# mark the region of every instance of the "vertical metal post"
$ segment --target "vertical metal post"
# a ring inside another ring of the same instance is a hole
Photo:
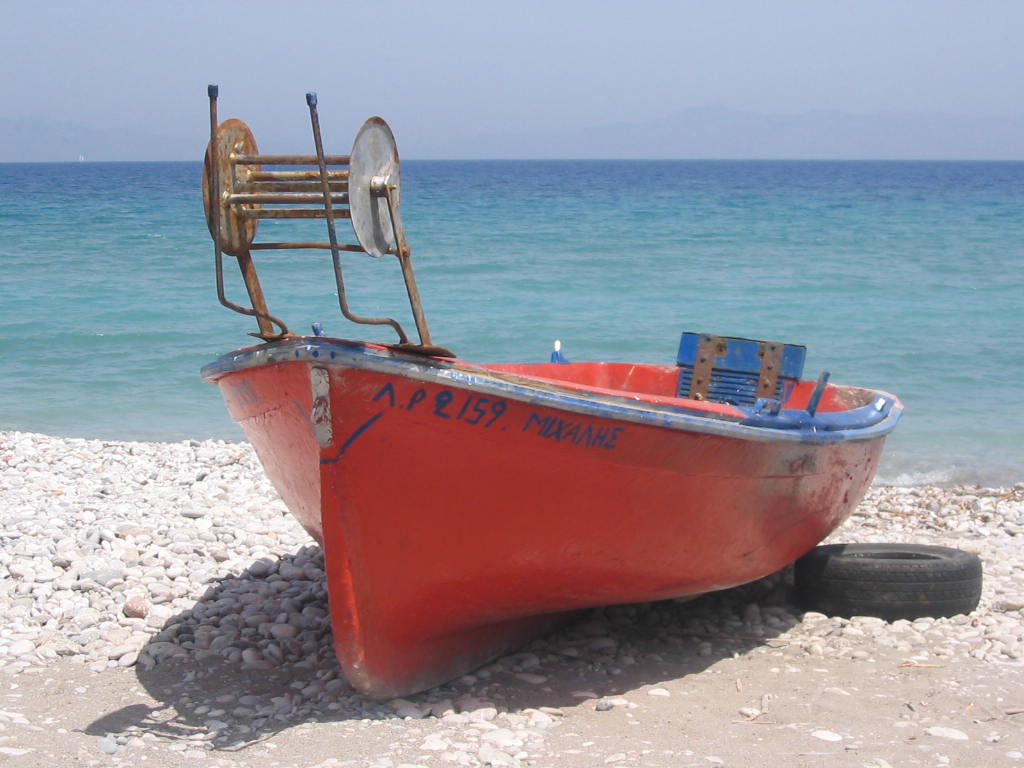
[[[236,257],[253,309],[242,307],[227,299],[225,291],[223,269],[223,248],[221,226],[222,222],[221,209],[222,204],[220,143],[218,136],[217,102],[219,91],[218,85],[208,85],[208,93],[210,104],[210,126],[211,136],[208,152],[208,176],[210,187],[207,193],[209,201],[211,226],[215,247],[215,267],[218,298],[223,305],[241,313],[256,317],[259,330],[257,337],[267,340],[282,338],[291,334],[282,323],[270,315],[251,254],[248,249],[230,254]],[[274,323],[282,328],[281,334],[275,333]],[[230,167],[234,176],[234,162]]]
[[[426,319],[414,274],[411,258],[411,250],[408,245],[398,210],[393,197],[394,185],[386,184],[384,190],[396,243],[396,249],[420,340],[422,346],[431,346],[432,344]]]
[[[829,371],[822,371],[817,380],[814,388],[808,402],[806,409],[809,414],[813,417],[816,412],[826,388],[830,375]]]
[[[246,250],[236,257],[248,293],[255,312],[260,333],[258,337],[266,339],[279,337],[274,330],[266,301],[250,251]]]
[[[222,261],[222,251],[220,241],[220,168],[219,149],[217,139],[218,118],[217,113],[217,101],[219,93],[219,87],[211,83],[208,87],[208,93],[210,108],[210,140],[208,154],[208,161],[210,165],[208,175],[210,186],[208,193],[215,251],[215,262],[216,284],[218,297],[222,304],[227,304],[224,288],[224,281]]]
[[[316,93],[308,92],[306,98],[309,109],[320,177],[329,239],[338,292],[339,305],[344,317],[355,322],[365,324],[389,325],[397,332],[401,344],[409,344],[408,337],[398,322],[390,318],[366,318],[356,315],[349,310],[343,277],[340,253],[336,231],[333,204],[326,164],[326,156],[324,152],[318,117]]]

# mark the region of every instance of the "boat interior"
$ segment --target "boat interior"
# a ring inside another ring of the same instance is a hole
[[[676,365],[599,362],[568,362],[557,352],[550,363],[484,365],[487,370],[543,381],[553,386],[583,393],[622,397],[641,402],[674,407],[711,417],[731,420],[754,426],[789,428],[852,429],[877,423],[887,414],[893,399],[868,389],[830,384],[828,371],[812,381],[801,380],[807,348],[803,346],[691,332],[682,333]]]

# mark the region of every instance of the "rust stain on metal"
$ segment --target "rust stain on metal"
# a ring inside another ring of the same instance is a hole
[[[292,335],[280,320],[269,313],[251,253],[255,250],[300,249],[323,249],[331,251],[341,312],[348,319],[357,323],[393,326],[399,337],[399,349],[452,356],[447,350],[432,345],[410,259],[410,253],[398,209],[400,200],[398,156],[389,127],[380,117],[367,120],[360,135],[369,127],[390,141],[372,149],[382,149],[386,162],[378,169],[379,158],[357,139],[351,155],[327,154],[323,151],[315,94],[307,94],[316,151],[313,155],[261,154],[249,126],[237,118],[216,123],[217,86],[209,86],[211,137],[207,150],[203,179],[204,209],[216,249],[218,297],[224,305],[240,313],[257,317],[260,338],[271,341]],[[390,318],[373,318],[356,315],[348,308],[340,254],[353,251],[398,256],[421,343],[412,344],[400,324]],[[330,241],[255,242],[259,219],[325,219]],[[221,262],[222,252],[237,258],[252,307],[241,306],[225,298]],[[363,218],[368,205],[375,210],[387,238],[375,238],[370,245],[354,219],[354,210]],[[334,220],[351,220],[358,244],[338,243]],[[370,202],[353,204],[351,182],[362,191],[370,184]],[[370,168],[375,174],[364,177]]]
[[[241,165],[235,161],[238,152],[257,152],[255,138],[245,123],[236,119],[231,119],[219,124],[215,138],[211,138],[211,145],[216,141],[216,152],[212,146],[206,152],[203,179],[204,203],[208,224],[214,237],[219,237],[220,248],[229,255],[238,256],[247,250],[255,237],[258,221],[242,215],[229,199],[237,183],[247,183],[251,172],[260,170],[259,165]],[[219,233],[213,232],[212,197],[216,198],[219,208]],[[211,166],[215,155],[218,166],[216,177],[219,181],[217,190],[212,189],[213,170]],[[248,202],[241,206],[241,210],[258,208],[259,202]]]
[[[757,388],[757,396],[761,398],[775,398],[783,351],[783,345],[776,342],[762,342],[759,346],[758,356],[762,359]]]
[[[690,387],[688,395],[689,399],[703,400],[707,398],[716,356],[726,355],[727,347],[726,340],[719,336],[704,333],[700,338]]]

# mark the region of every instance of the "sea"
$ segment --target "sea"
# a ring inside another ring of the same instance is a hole
[[[717,161],[405,161],[402,166],[402,213],[433,341],[475,362],[547,361],[556,339],[569,360],[615,360],[672,364],[683,330],[807,345],[807,378],[827,369],[835,382],[883,389],[902,398],[906,415],[888,442],[879,483],[1011,485],[1024,479],[1024,162]],[[202,207],[200,162],[104,163],[0,163],[0,429],[109,440],[243,439],[215,388],[199,380],[200,367],[232,349],[253,344],[254,320],[220,306],[215,290],[214,253]],[[391,342],[390,328],[352,325],[340,315],[329,251],[256,252],[255,257],[271,311],[300,334],[319,322],[328,335]],[[414,332],[396,259],[347,253],[342,255],[349,305],[359,315],[393,317]],[[262,222],[256,240],[327,240],[323,222]],[[233,257],[225,262],[229,299],[246,302]],[[341,221],[341,242],[355,242]]]

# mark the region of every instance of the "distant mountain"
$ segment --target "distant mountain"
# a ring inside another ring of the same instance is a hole
[[[568,129],[553,125],[543,131],[483,133],[416,135],[406,123],[399,137],[403,158],[585,158],[670,159],[674,158],[755,159],[939,159],[1024,160],[1024,114],[993,117],[982,117],[937,113],[895,113],[855,114],[837,111],[814,111],[795,114],[767,114],[713,106],[688,108],[654,120],[600,124],[582,129]],[[165,136],[103,131],[74,123],[0,118],[0,162],[33,161],[73,161],[83,157],[89,161],[199,159],[206,140],[203,127],[198,125],[194,136]]]
[[[560,130],[556,125],[543,134],[490,134],[470,136],[457,143],[460,157],[495,158],[638,158],[803,159],[993,159],[1024,160],[1024,114],[999,117],[980,117],[935,113],[881,113],[861,115],[835,111],[817,111],[794,114],[765,114],[720,107],[688,108],[658,119],[633,123],[621,122],[599,125],[583,130]],[[424,147],[413,156],[454,156],[439,147]]]
[[[200,159],[205,140],[201,136],[198,140],[147,134],[134,134],[127,132],[107,132],[70,122],[53,122],[24,118],[0,118],[0,162],[29,162],[74,161],[81,158],[90,161],[158,160]],[[198,158],[196,152],[197,145],[201,149]]]

